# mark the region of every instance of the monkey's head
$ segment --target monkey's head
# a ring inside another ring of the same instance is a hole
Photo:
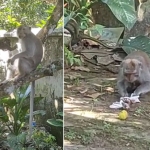
[[[131,83],[132,83],[138,80],[141,75],[142,67],[142,63],[136,59],[127,59],[123,61],[121,65],[123,69],[123,72],[125,80]]]
[[[17,36],[21,39],[25,37],[27,37],[25,36],[31,33],[31,27],[22,25],[19,27],[18,26],[17,32]]]

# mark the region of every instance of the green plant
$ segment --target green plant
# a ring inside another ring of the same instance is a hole
[[[45,2],[46,1],[34,0],[9,0],[5,1],[0,1],[1,10],[0,13],[0,28],[2,29],[11,30],[15,28],[20,24],[26,24],[31,26],[35,26],[36,25],[41,27],[46,24],[45,20],[47,20],[50,16],[55,6],[51,3],[50,4]]]
[[[15,135],[19,135],[21,132],[22,127],[24,127],[26,119],[28,118],[29,102],[26,100],[29,99],[30,88],[29,87],[27,88],[28,85],[26,85],[18,89],[14,92],[14,97],[13,99],[9,97],[5,97],[0,100],[0,119],[9,129],[11,133]],[[43,114],[45,113],[41,110],[34,112],[35,115],[40,114],[44,115]],[[36,99],[35,97],[35,102],[36,102],[42,99],[42,97],[37,97]]]
[[[59,145],[63,146],[63,112],[59,112],[56,114],[56,118],[50,119],[47,120],[47,122],[49,125],[51,129],[51,133],[56,137],[56,140]]]
[[[33,141],[34,145],[35,148],[39,150],[44,149],[48,149],[56,147],[55,137],[47,132],[41,130],[37,130],[35,129],[32,136]]]
[[[64,9],[64,17],[65,15],[64,21],[64,25],[66,25],[68,21],[72,20],[71,19],[76,21],[78,24],[80,29],[84,30],[87,29],[87,28],[92,21],[92,19],[91,14],[89,10],[90,10],[91,6],[94,2],[96,2],[95,0],[93,1],[82,0],[74,1],[76,0],[69,1],[71,0],[65,0],[65,3],[66,7]]]
[[[0,124],[0,148],[5,149],[7,149],[9,146],[7,142],[7,137],[6,139],[5,132],[7,131],[5,126],[2,124]]]
[[[56,119],[52,118],[54,119],[48,119],[47,122],[49,124],[56,127],[63,127],[63,120],[61,119]],[[55,115],[63,117],[63,112],[59,112]]]
[[[91,143],[92,141],[92,140],[96,134],[96,131],[94,129],[90,129],[88,130],[84,130],[84,132],[81,136],[80,134],[81,138],[81,143],[86,144],[84,145]]]
[[[70,141],[73,140],[75,140],[77,137],[77,133],[71,130],[68,131],[70,132],[65,132],[65,138]]]
[[[125,0],[127,1],[121,0],[110,0],[112,1],[106,0],[98,0],[101,1],[104,3],[106,3],[111,10],[112,12],[118,20],[119,20],[130,30],[133,26],[137,20],[135,8],[135,1],[131,0]]]
[[[77,57],[79,56],[76,56],[73,54],[74,53],[69,50],[68,49],[65,45],[64,47],[64,54],[65,60],[64,58],[65,62],[65,63],[68,67],[70,65],[71,66],[75,64],[81,65],[81,60]]]
[[[4,122],[9,129],[11,133],[15,134],[13,135],[18,135],[20,133],[21,129],[24,125],[25,121],[25,117],[29,108],[29,106],[25,101],[29,95],[29,92],[26,92],[26,87],[22,87],[14,92],[14,97],[12,100],[10,97],[6,97],[0,100],[1,109],[0,120]],[[12,129],[11,127],[12,125]]]
[[[9,145],[9,148],[10,146],[12,150],[22,150],[26,147],[27,139],[26,141],[27,137],[27,134],[23,132],[24,133],[17,134],[19,135],[10,134],[8,135],[7,140],[7,141]]]

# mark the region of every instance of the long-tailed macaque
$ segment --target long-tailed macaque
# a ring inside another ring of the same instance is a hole
[[[146,93],[150,91],[150,59],[148,55],[144,52],[140,51],[134,51],[125,57],[125,58],[122,62],[120,66],[120,68],[117,80],[117,87],[121,96],[123,97],[126,96],[130,96],[130,94],[132,94],[136,96],[138,96],[141,94],[142,94]]]
[[[31,28],[27,26],[20,26],[17,30],[17,35],[19,39],[19,41],[21,45],[22,52],[17,54],[13,56],[8,60],[8,64],[6,80],[11,78],[18,74],[14,79],[16,81],[28,74],[32,71],[38,66],[42,59],[43,55],[43,49],[41,41],[31,32]],[[31,140],[32,129],[33,111],[34,96],[35,88],[35,81],[33,81],[32,83],[31,81],[31,85],[30,102],[30,115],[29,124],[30,138]]]
[[[40,63],[43,56],[43,49],[41,41],[31,32],[31,28],[27,26],[25,26],[21,25],[17,30],[17,35],[19,39],[19,41],[21,45],[22,52],[17,54],[13,56],[8,60],[8,64],[7,71],[6,79],[5,81],[15,77],[14,81],[15,80],[16,81],[21,78],[28,74],[35,69],[39,64]]]

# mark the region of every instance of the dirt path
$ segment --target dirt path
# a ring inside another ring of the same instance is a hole
[[[107,73],[102,73],[98,75],[93,73],[79,72],[65,72],[65,102],[64,106],[65,112],[65,150],[150,150],[150,108],[149,110],[150,102],[150,94],[140,98],[141,103],[134,105],[129,112],[129,117],[124,121],[118,120],[118,113],[121,110],[114,110],[109,108],[109,105],[118,100],[119,98],[115,88],[116,81],[115,80],[115,76]]]

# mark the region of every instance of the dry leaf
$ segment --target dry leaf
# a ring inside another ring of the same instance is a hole
[[[91,97],[91,98],[95,99],[101,95],[101,93],[96,93],[98,92],[91,94],[90,95],[86,95],[87,97]]]
[[[108,65],[112,63],[113,62],[115,61],[110,57],[112,56],[109,55],[105,57],[97,57],[98,64],[99,63],[104,65]]]
[[[88,88],[85,89],[81,91],[78,91],[82,94],[83,94],[87,92],[88,90]]]
[[[83,71],[90,72],[90,69],[82,66],[74,66],[76,67],[71,67],[71,69]]]
[[[112,53],[111,52],[103,51],[99,49],[91,48],[93,49],[86,49],[81,52],[81,54],[85,56],[86,58],[90,59],[94,57],[95,56],[102,56],[103,57],[108,55]]]
[[[114,88],[110,87],[107,87],[105,90],[109,92],[113,92],[112,93],[114,92]]]

